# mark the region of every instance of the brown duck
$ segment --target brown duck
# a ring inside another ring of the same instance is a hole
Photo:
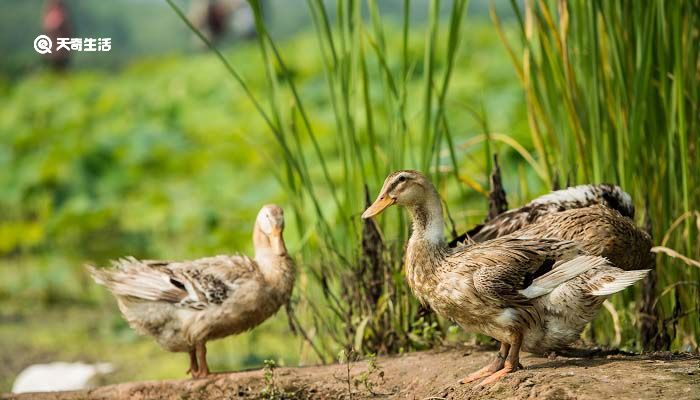
[[[441,201],[433,185],[419,171],[396,171],[387,177],[377,199],[363,214],[363,218],[373,217],[394,204],[407,208],[413,222],[413,230],[406,249],[405,272],[409,286],[422,303],[428,305],[439,314],[456,322],[466,330],[488,335],[500,341],[501,345],[497,358],[487,366],[465,378],[462,382],[468,382],[487,377],[481,384],[489,384],[520,368],[519,355],[521,348],[527,351],[540,352],[560,349],[578,338],[585,324],[592,319],[606,297],[627,287],[645,276],[648,270],[628,271],[615,267],[605,258],[589,254],[578,244],[571,240],[538,236],[533,225],[531,232],[524,234],[519,231],[492,240],[450,248],[443,237],[444,224]]]
[[[283,237],[284,219],[282,209],[274,204],[262,207],[257,217],[253,233],[255,259],[240,255],[222,255],[181,262],[139,260],[130,257],[113,263],[116,269],[97,269],[88,265],[89,270],[96,282],[107,287],[116,297],[120,310],[132,328],[142,334],[153,336],[160,345],[170,352],[188,352],[190,356],[190,367],[188,371],[194,377],[202,377],[210,374],[206,358],[206,342],[252,329],[274,314],[290,298],[295,278],[295,264],[287,253]]]
[[[555,213],[601,205],[617,211],[620,215],[630,219],[634,218],[635,209],[630,196],[619,187],[611,184],[590,184],[577,186],[551,192],[535,199],[519,208],[506,211],[466,232],[449,243],[453,246],[469,240],[480,242],[509,234],[537,222],[542,218]]]

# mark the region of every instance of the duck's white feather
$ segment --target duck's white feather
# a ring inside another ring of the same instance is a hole
[[[646,276],[650,270],[646,268],[645,270],[623,271],[618,272],[612,275],[613,280],[603,283],[596,289],[591,291],[591,294],[595,296],[607,296],[620,291],[632,285]]]
[[[542,296],[549,293],[560,285],[593,268],[606,265],[609,265],[606,259],[602,257],[592,256],[580,256],[568,261],[557,264],[555,264],[553,270],[533,280],[532,284],[518,292],[530,299]]]

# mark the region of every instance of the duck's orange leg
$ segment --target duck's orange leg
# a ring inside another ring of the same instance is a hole
[[[190,350],[189,352],[190,364],[189,368],[186,373],[191,375],[194,379],[195,378],[198,370],[198,364],[195,350]]]
[[[503,368],[511,346],[510,344],[501,341],[500,348],[495,359],[490,363],[484,367],[473,373],[469,375],[459,382],[463,384],[470,383],[477,380],[491,375],[495,373]]]
[[[202,378],[207,376],[210,372],[208,366],[206,358],[206,344],[204,342],[196,344],[196,350],[196,354],[197,362],[199,367],[197,371],[194,376],[194,377],[198,378]]]
[[[522,342],[522,334],[515,334],[513,342],[510,347],[508,354],[502,369],[492,374],[482,381],[478,386],[484,386],[492,384],[502,379],[507,374],[516,371],[522,367],[519,361],[519,353]]]

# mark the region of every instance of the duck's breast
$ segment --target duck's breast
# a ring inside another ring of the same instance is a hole
[[[474,288],[471,274],[466,273],[448,272],[441,276],[434,290],[429,296],[431,307],[440,315],[452,320],[462,327],[465,331],[481,333],[499,339],[503,330],[514,326],[518,312],[512,308],[502,308],[497,306],[478,295]]]

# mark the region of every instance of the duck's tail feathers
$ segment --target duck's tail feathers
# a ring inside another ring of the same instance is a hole
[[[603,278],[607,278],[602,282],[596,282],[596,289],[592,290],[591,294],[595,296],[607,296],[613,294],[622,290],[644,278],[650,270],[646,268],[645,270],[623,271],[617,272],[613,274],[607,275]]]
[[[95,282],[100,285],[105,286],[107,285],[107,276],[108,272],[104,270],[99,269],[91,265],[87,264],[83,265],[92,277]]]
[[[122,259],[113,264],[118,268],[106,269],[99,269],[89,265],[84,266],[92,276],[96,283],[104,286],[115,295],[139,298],[144,300],[178,302],[184,298],[187,293],[186,291],[174,285],[168,276],[153,269],[147,267],[136,260],[126,259]]]
[[[583,255],[576,257],[557,266],[549,272],[533,280],[532,284],[526,288],[518,292],[528,298],[534,298],[542,296],[549,293],[560,285],[593,268],[609,265],[608,260],[603,257]]]

